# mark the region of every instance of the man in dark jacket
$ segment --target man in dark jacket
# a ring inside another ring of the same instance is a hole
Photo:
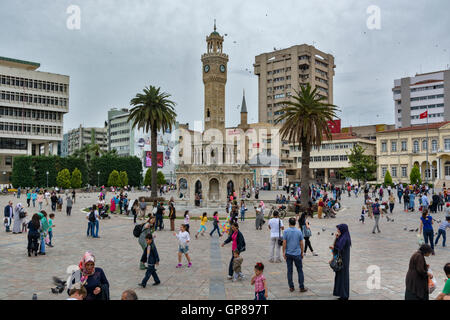
[[[13,205],[12,201],[9,201],[7,206],[5,206],[4,211],[4,216],[5,222],[4,224],[6,228],[6,232],[11,232],[10,229],[11,222],[13,217],[13,209],[12,205]]]
[[[141,259],[142,264],[147,262],[147,270],[144,278],[141,283],[137,284],[143,288],[145,288],[147,283],[152,275],[154,279],[154,286],[160,284],[160,280],[156,272],[155,266],[159,266],[159,258],[157,250],[155,245],[153,241],[152,233],[148,233],[146,237],[147,246],[144,250]]]

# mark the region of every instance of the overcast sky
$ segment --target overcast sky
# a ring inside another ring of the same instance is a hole
[[[307,0],[230,0],[226,1],[206,0],[38,0],[0,0],[0,56],[39,62],[41,71],[70,75],[70,111],[64,118],[64,132],[78,126],[102,126],[111,107],[127,108],[134,95],[149,85],[159,86],[171,95],[177,105],[178,121],[185,123],[203,119],[203,90],[201,56],[206,50],[205,38],[213,30],[213,19],[217,19],[217,31],[225,35],[224,52],[229,55],[228,76],[226,91],[226,126],[233,126],[239,122],[238,106],[242,100],[242,90],[245,88],[249,122],[258,121],[257,76],[253,74],[254,57],[259,54],[272,51],[273,47],[284,48],[299,44],[314,44],[320,50],[333,54],[335,58],[334,103],[340,107],[343,126],[394,122],[392,91],[394,79],[419,73],[448,69],[450,62],[450,20],[448,16],[450,0],[411,1],[395,0],[376,1],[354,0]],[[81,30],[70,30],[66,27],[67,7],[72,4],[81,7]],[[369,30],[366,23],[369,16],[366,11],[371,4],[381,8],[381,30]]]

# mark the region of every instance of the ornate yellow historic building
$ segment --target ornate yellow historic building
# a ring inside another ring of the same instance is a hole
[[[423,125],[392,130],[377,133],[377,158],[378,174],[377,179],[379,183],[384,181],[384,175],[388,169],[394,182],[410,183],[409,176],[412,168],[415,164],[419,167],[422,177],[422,181],[428,181],[434,183],[438,188],[442,186],[445,180],[449,186],[450,178],[450,121],[446,122],[434,123],[428,125],[428,141],[427,138],[427,126]],[[427,147],[428,149],[428,166],[427,163]]]

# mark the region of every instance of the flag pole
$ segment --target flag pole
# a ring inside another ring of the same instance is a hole
[[[428,113],[428,106],[427,104],[426,116],[427,120],[426,129],[426,146],[427,144],[426,153],[427,171],[428,172],[429,172],[431,178],[431,173],[429,168],[428,155],[429,146],[428,131],[429,128],[428,123],[429,114]],[[427,174],[425,174],[425,178],[426,182],[428,182],[428,178]]]

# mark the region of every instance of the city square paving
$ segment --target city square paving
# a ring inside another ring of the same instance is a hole
[[[220,248],[224,238],[218,239],[217,233],[211,238],[208,233],[196,241],[194,236],[200,225],[198,220],[191,221],[191,240],[190,250],[193,266],[187,269],[185,259],[183,269],[176,269],[177,259],[177,239],[169,229],[169,221],[165,219],[165,230],[156,232],[155,242],[161,260],[157,272],[161,280],[161,285],[154,287],[149,284],[145,290],[137,286],[146,272],[139,269],[139,262],[142,252],[137,240],[132,233],[134,226],[132,217],[113,215],[111,219],[100,221],[99,239],[86,238],[87,220],[82,209],[96,203],[97,193],[79,193],[70,218],[65,215],[65,204],[62,212],[56,212],[54,235],[54,248],[46,248],[47,256],[27,257],[27,243],[26,234],[5,233],[3,228],[0,234],[0,299],[30,299],[35,292],[39,299],[61,300],[68,298],[66,293],[55,295],[51,293],[52,275],[67,279],[66,269],[71,265],[77,265],[85,251],[90,250],[96,257],[96,266],[103,268],[110,284],[111,299],[119,299],[125,289],[134,289],[140,299],[197,300],[213,299],[242,300],[254,299],[254,287],[250,285],[254,264],[259,261],[264,263],[269,292],[269,299],[337,299],[332,296],[334,274],[328,264],[331,257],[329,247],[333,241],[337,224],[348,223],[352,239],[350,270],[350,299],[403,299],[406,274],[410,257],[418,247],[416,233],[408,231],[419,227],[419,213],[403,213],[403,204],[396,203],[393,215],[394,222],[389,222],[384,218],[380,222],[381,233],[372,234],[373,220],[367,218],[364,225],[358,221],[361,210],[363,195],[358,198],[343,196],[342,201],[343,208],[334,219],[309,219],[312,230],[311,243],[318,256],[313,256],[308,252],[303,261],[305,285],[309,290],[305,293],[298,292],[297,276],[294,270],[295,292],[290,293],[287,283],[285,263],[268,263],[270,236],[266,223],[261,231],[255,229],[253,201],[247,202],[249,219],[239,224],[246,241],[246,250],[243,254],[243,272],[247,278],[242,281],[234,282],[227,280],[228,263],[231,257],[231,244]],[[430,298],[435,298],[444,286],[443,266],[450,261],[450,249],[438,245],[435,256],[430,256],[427,260],[437,280],[437,288]],[[381,276],[380,289],[367,287],[367,281],[371,274],[367,273],[367,268],[372,265],[380,268]],[[3,209],[10,199],[16,205],[19,199],[26,207],[25,195],[18,199],[9,195],[0,197],[0,204]],[[191,209],[191,216],[198,216],[205,210],[210,217],[215,209]],[[266,200],[275,198],[276,192],[261,192],[260,198]],[[186,207],[177,206],[177,217],[182,217]],[[131,200],[145,193],[130,193]],[[443,219],[443,212],[432,215],[439,220]],[[219,209],[219,216],[226,217],[225,209]],[[32,207],[28,209],[28,219],[35,212]],[[177,231],[183,219],[176,219]],[[208,222],[207,227],[209,233],[213,222]],[[113,196],[108,192],[107,201]],[[43,208],[50,212],[50,205]],[[283,224],[289,224],[286,217]]]

